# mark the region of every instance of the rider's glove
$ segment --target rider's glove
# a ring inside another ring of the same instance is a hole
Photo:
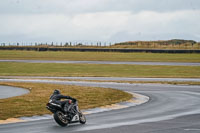
[[[74,104],[77,100],[73,98],[72,100]]]

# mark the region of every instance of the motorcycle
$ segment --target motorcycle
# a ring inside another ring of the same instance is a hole
[[[72,100],[67,100],[66,103],[60,104],[56,103],[51,100],[46,104],[46,108],[53,113],[54,120],[61,126],[64,127],[71,123],[75,123],[80,122],[81,124],[85,124],[86,123],[86,119],[83,113],[79,110],[78,106],[78,102],[72,103]],[[64,107],[67,102],[67,106],[71,106],[70,110],[66,112],[64,111]]]

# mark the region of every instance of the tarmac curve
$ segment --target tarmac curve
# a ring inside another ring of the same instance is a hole
[[[73,64],[71,63],[76,64],[119,64],[136,65],[159,65],[176,66],[200,66],[200,63],[194,63],[190,62],[192,63],[176,62],[136,62],[132,61],[134,62],[122,61],[65,61],[57,60],[59,61],[51,60],[0,60],[0,62],[15,62],[32,63],[62,63]]]
[[[6,86],[0,85],[0,93],[1,91],[0,95],[0,99],[3,99],[11,97],[18,96],[29,93],[29,90],[17,87]]]
[[[12,79],[0,79],[0,81],[24,82],[33,82],[38,83],[38,82],[58,84],[67,84],[85,86],[93,86],[111,88],[119,89],[125,91],[134,92],[148,96],[151,99],[146,103],[139,106],[131,107],[123,109],[115,110],[93,114],[87,115],[87,125],[74,124],[64,128],[58,126],[52,119],[35,121],[20,123],[0,125],[0,133],[4,133],[13,132],[18,133],[24,132],[35,133],[39,132],[46,133],[61,133],[65,132],[98,133],[102,132],[113,133],[117,133],[121,132],[130,133],[186,133],[199,133],[200,121],[200,86],[176,85],[150,84],[136,84],[104,82],[65,81],[44,80],[30,79],[32,80]]]

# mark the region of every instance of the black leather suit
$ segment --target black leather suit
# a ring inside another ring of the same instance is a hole
[[[76,99],[69,96],[65,96],[60,94],[52,94],[50,98],[52,101],[53,102],[61,105],[64,106],[64,111],[66,112],[70,110],[71,108],[71,106],[68,106],[68,102],[66,101],[61,101],[61,99],[71,99],[74,104],[76,101]]]

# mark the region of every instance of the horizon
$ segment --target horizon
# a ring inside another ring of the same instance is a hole
[[[52,42],[54,41],[47,43],[49,42],[18,42],[2,43],[0,41],[0,46],[34,46],[41,45],[56,46],[65,46],[66,43],[71,46],[83,45],[84,46],[100,46],[104,47],[105,46],[109,46],[122,43],[133,42],[161,42],[177,40],[180,41],[194,41],[196,43],[200,43],[200,42],[193,40],[177,39],[172,39],[168,40],[154,40],[144,41],[140,40],[132,41],[116,42],[115,43],[107,42],[98,41],[94,42],[74,42],[70,41],[62,42]]]

